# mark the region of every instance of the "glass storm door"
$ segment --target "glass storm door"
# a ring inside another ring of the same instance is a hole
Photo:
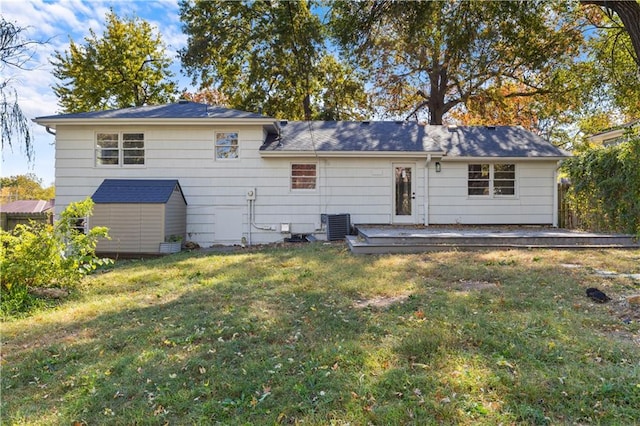
[[[415,182],[414,169],[413,165],[397,164],[393,164],[394,184],[394,190],[393,223],[415,223]]]

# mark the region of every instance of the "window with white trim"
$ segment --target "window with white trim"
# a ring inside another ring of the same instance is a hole
[[[144,133],[130,132],[120,132],[106,133],[96,133],[96,142],[95,157],[97,166],[141,166],[145,164],[145,148]]]
[[[515,164],[468,164],[468,196],[501,197],[514,197],[516,184],[515,169]]]
[[[239,157],[238,132],[219,132],[215,134],[215,158],[223,160],[230,159],[235,159]]]
[[[291,166],[291,190],[312,190],[316,189],[317,181],[317,165],[314,163],[293,163]]]

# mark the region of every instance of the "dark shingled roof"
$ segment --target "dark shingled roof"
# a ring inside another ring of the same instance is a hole
[[[238,119],[261,119],[270,118],[263,115],[199,103],[184,101],[162,105],[152,105],[111,110],[75,113],[38,117],[34,120],[61,119],[177,119],[182,118],[186,119],[203,118]]]
[[[529,158],[568,157],[569,154],[556,147],[539,136],[518,126],[455,126],[421,125],[415,122],[393,121],[349,122],[332,122],[312,121],[310,122],[282,122],[280,135],[270,134],[260,150],[264,152],[307,152],[311,151],[326,152],[362,151],[367,152],[415,152],[444,153],[446,157],[516,157]]]
[[[528,158],[551,157],[569,157],[568,153],[556,147],[541,137],[519,126],[461,126],[449,128],[451,136],[443,146],[449,157],[521,157]]]
[[[270,134],[260,150],[265,151],[312,151],[335,152],[355,151],[378,152],[441,152],[439,140],[443,135],[440,129],[434,129],[411,122],[380,121],[362,122],[336,121],[309,121],[297,122],[282,122],[280,128],[280,135]]]
[[[178,188],[186,205],[186,202],[180,186],[178,180],[158,180],[136,179],[105,179],[95,192],[91,197],[96,204],[117,203],[139,203],[162,204],[168,202],[175,188]]]

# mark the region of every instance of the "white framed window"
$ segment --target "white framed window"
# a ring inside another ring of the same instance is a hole
[[[315,190],[317,185],[317,163],[291,163],[291,190]]]
[[[239,153],[238,132],[217,132],[215,135],[215,159],[220,160],[235,159],[239,157]]]
[[[516,181],[515,164],[505,163],[487,164],[468,164],[468,196],[501,197],[515,197],[516,193]]]
[[[145,163],[145,146],[144,133],[134,132],[98,132],[96,136],[95,161],[97,166],[118,166],[122,167],[135,166],[143,166]]]

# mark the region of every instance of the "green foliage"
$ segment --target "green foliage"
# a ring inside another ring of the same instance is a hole
[[[149,23],[140,19],[121,19],[111,12],[106,15],[106,27],[103,37],[99,38],[92,29],[84,45],[78,45],[71,39],[69,51],[55,52],[52,64],[54,68],[53,74],[60,82],[52,88],[59,99],[59,104],[65,112],[78,112],[166,103],[173,100],[177,93],[176,83],[169,80],[173,75],[169,70],[171,63],[159,34],[155,34],[153,29]]]
[[[571,181],[570,202],[583,227],[595,230],[605,230],[640,234],[640,136],[636,135],[625,142],[610,146],[589,148],[577,156],[566,161],[563,166]]]
[[[251,111],[263,110],[266,115],[290,119],[360,119],[368,111],[367,98],[359,74],[341,62],[327,50],[325,29],[318,15],[312,9],[318,5],[315,1],[252,2],[244,1],[222,2],[200,1],[181,1],[181,17],[188,40],[187,47],[180,52],[183,67],[195,82],[199,79],[202,87],[216,90],[224,94],[230,107]]]
[[[366,68],[375,88],[376,101],[391,114],[409,116],[420,113],[424,107],[428,110],[430,124],[442,124],[444,115],[454,108],[478,97],[486,96],[488,88],[502,89],[509,86],[502,83],[510,83],[516,90],[503,93],[499,90],[495,93],[505,97],[516,95],[531,97],[552,92],[559,96],[568,92],[572,82],[562,78],[562,70],[571,66],[573,57],[579,55],[583,40],[574,15],[575,7],[565,3],[540,1],[516,2],[461,1],[425,2],[369,1],[360,2],[340,1],[333,3],[331,21],[333,32],[341,46],[350,53],[360,66]]]
[[[621,277],[604,281],[592,269],[608,269],[623,273],[639,272],[638,251],[628,250],[489,250],[375,256],[351,256],[344,244],[315,244],[286,247],[272,247],[223,253],[195,252],[147,260],[120,261],[110,272],[85,278],[83,296],[35,317],[13,320],[3,324],[2,404],[0,423],[10,425],[93,424],[350,425],[572,425],[577,424],[634,425],[640,417],[640,349],[634,341],[640,328],[633,310],[615,312],[622,304],[596,305],[584,296],[584,288],[606,285],[606,292],[616,300],[638,291],[632,280]],[[562,264],[575,264],[578,256],[581,268],[565,268]],[[631,315],[631,325],[621,321]]]
[[[107,229],[103,227],[95,227],[84,233],[75,228],[79,218],[85,218],[91,215],[93,204],[91,198],[84,201],[70,204],[62,213],[60,218],[54,225],[35,223],[28,225],[17,225],[12,232],[0,231],[0,240],[2,252],[0,254],[0,269],[2,270],[1,297],[2,311],[3,315],[11,314],[30,306],[28,288],[39,287],[74,287],[83,276],[95,270],[97,266],[112,262],[108,259],[100,259],[95,256],[95,248],[99,238],[108,238]]]
[[[51,186],[46,188],[42,188],[42,179],[38,178],[35,174],[29,173],[27,174],[0,178],[0,202],[3,204],[11,201],[22,200],[49,200],[55,197],[55,187]]]
[[[637,118],[640,110],[640,70],[633,57],[633,50],[628,32],[621,28],[619,20],[614,17],[610,18],[603,16],[603,22],[598,29],[596,35],[589,41],[594,70],[591,74],[593,82],[593,86],[597,87],[602,99],[614,105],[623,113],[632,118]]]

